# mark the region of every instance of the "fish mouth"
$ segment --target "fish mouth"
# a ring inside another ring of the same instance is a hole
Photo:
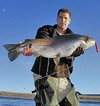
[[[88,41],[90,46],[91,47],[95,45],[95,41],[92,39],[91,39]]]
[[[86,49],[87,49],[95,45],[95,40],[88,38],[87,37],[84,41],[86,42],[84,44],[83,42],[83,48]],[[88,41],[86,41],[86,40],[87,40]]]
[[[89,41],[91,44],[95,45],[95,41],[91,39]]]

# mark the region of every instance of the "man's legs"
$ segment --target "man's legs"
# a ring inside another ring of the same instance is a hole
[[[71,106],[80,106],[78,98],[75,92],[74,85],[72,88],[66,96],[66,97],[71,104]]]
[[[79,106],[79,102],[75,94],[75,92],[74,87],[68,86],[70,84],[69,80],[63,78],[59,78],[51,77],[51,76],[47,78],[45,79],[46,78],[42,79],[38,80],[40,81],[36,81],[36,89],[39,84],[39,90],[38,88],[37,92],[38,90],[37,95],[35,98],[36,104],[36,106]],[[41,89],[41,85],[43,86]]]
[[[53,90],[54,91],[54,95],[53,96],[52,101],[51,101],[49,106],[72,106],[70,105],[62,105],[58,103],[61,102],[63,98],[64,100],[64,98],[71,89],[71,85],[68,79],[66,78],[60,78],[52,77],[50,76],[47,80],[47,81]],[[68,102],[67,100],[66,104]]]

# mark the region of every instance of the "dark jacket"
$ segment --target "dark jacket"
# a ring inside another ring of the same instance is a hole
[[[44,76],[49,75],[53,73],[55,68],[55,64],[52,58],[48,58],[50,59],[40,56],[38,57],[37,57],[31,71],[42,76]],[[44,38],[53,37],[54,29],[58,26],[56,25],[53,26],[49,25],[44,25],[46,26],[41,26],[43,27],[39,28],[36,35],[36,39],[40,38]],[[60,64],[67,64],[70,68],[70,73],[72,73],[73,68],[72,63],[72,59],[67,59],[64,57],[60,59]],[[69,33],[74,33],[68,28],[67,27],[66,34]]]

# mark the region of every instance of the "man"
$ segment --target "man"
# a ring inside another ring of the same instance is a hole
[[[75,96],[75,92],[73,84],[71,82],[69,77],[73,70],[73,62],[74,58],[84,53],[83,49],[80,47],[78,48],[77,48],[71,56],[67,57],[60,58],[60,61],[58,65],[56,65],[52,58],[46,58],[41,56],[37,57],[33,66],[32,70],[35,82],[36,91],[36,95],[35,99],[36,103],[36,106],[79,106],[79,102],[76,95]],[[53,26],[51,25],[45,25],[38,29],[36,36],[36,39],[41,38],[48,38],[56,36],[63,36],[64,34],[73,33],[71,29],[68,28],[68,26],[71,22],[71,14],[69,10],[67,9],[61,9],[58,11],[57,18],[57,24]],[[24,55],[28,56],[32,55],[32,52],[30,48],[28,46],[24,51]]]

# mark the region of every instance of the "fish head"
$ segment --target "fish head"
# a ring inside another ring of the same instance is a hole
[[[90,48],[95,45],[95,40],[93,38],[87,37],[86,37],[84,41],[85,43],[83,45],[84,50]]]

